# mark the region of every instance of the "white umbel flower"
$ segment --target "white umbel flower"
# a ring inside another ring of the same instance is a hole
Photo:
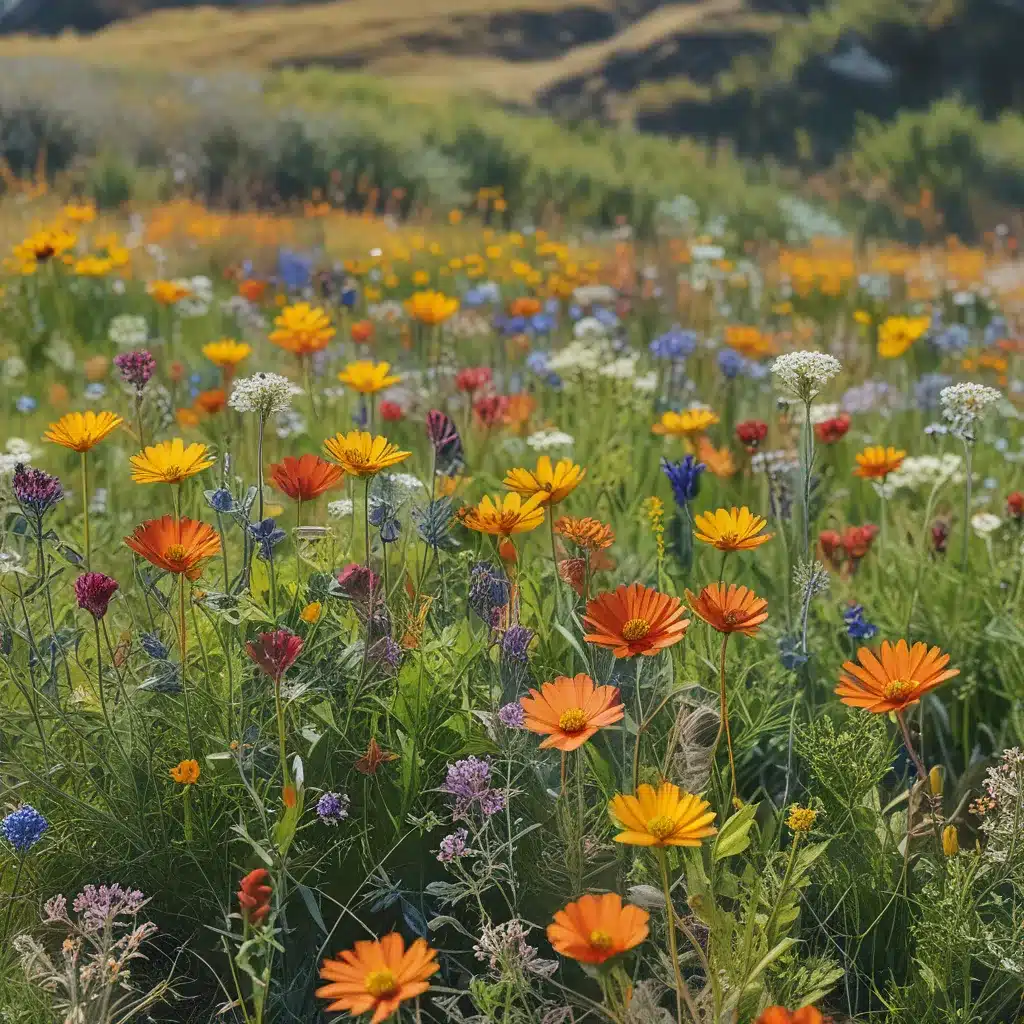
[[[292,398],[302,393],[302,389],[287,378],[274,373],[260,372],[249,377],[236,380],[228,404],[234,409],[240,412],[256,413],[264,419],[272,415],[279,415],[290,408]]]
[[[770,368],[780,385],[804,402],[810,402],[843,368],[838,359],[830,355],[814,351],[800,351],[781,355],[776,358]]]
[[[354,507],[352,499],[339,499],[328,503],[327,508],[328,516],[333,519],[340,519],[352,516]]]
[[[981,537],[986,538],[999,529],[1003,521],[999,516],[989,512],[978,512],[972,516],[970,521],[972,529]]]
[[[990,406],[998,402],[1002,396],[998,390],[985,385],[969,382],[949,386],[943,389],[939,395],[943,416],[950,424],[952,434],[967,442],[975,441],[974,430],[976,424]]]

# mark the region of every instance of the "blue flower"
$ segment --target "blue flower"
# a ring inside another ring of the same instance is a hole
[[[17,398],[15,404],[17,411],[24,414],[28,414],[32,412],[37,408],[38,402],[32,395],[22,395]]]
[[[143,649],[148,656],[153,659],[162,661],[169,659],[169,650],[155,634],[143,633],[140,637],[140,642]]]
[[[970,345],[970,331],[964,324],[954,323],[929,336],[932,343],[943,354],[955,354],[961,352]]]
[[[369,513],[369,522],[379,530],[381,541],[386,544],[395,542],[400,537],[401,525],[398,516],[398,508],[391,503],[382,499],[371,501],[371,507]]]
[[[878,627],[864,619],[864,607],[859,604],[851,604],[843,613],[847,634],[852,639],[858,640],[871,639],[878,631]]]
[[[731,348],[724,348],[719,350],[717,357],[717,362],[720,372],[728,379],[734,379],[744,372],[746,361],[741,355]]]
[[[676,325],[670,330],[651,341],[649,348],[651,354],[657,358],[675,361],[684,359],[693,353],[697,346],[697,334],[691,330],[685,330]]]
[[[807,654],[803,653],[800,638],[795,636],[782,636],[777,643],[780,660],[783,667],[790,671],[795,671],[805,664],[809,659]]]
[[[204,492],[206,501],[210,508],[217,512],[224,514],[230,513],[235,510],[235,502],[231,493],[225,488],[220,488],[216,490],[208,490]]]
[[[540,376],[545,376],[548,372],[550,355],[547,351],[538,349],[531,352],[526,359],[526,365],[532,372]]]
[[[358,293],[357,288],[353,285],[347,285],[341,290],[340,301],[341,305],[347,308],[353,308],[356,304]]]
[[[0,831],[19,854],[24,854],[39,841],[48,827],[48,823],[41,813],[31,806],[26,804],[9,814],[0,821]]]
[[[446,549],[458,546],[456,541],[451,537],[450,530],[453,517],[452,501],[450,497],[444,496],[433,501],[424,507],[419,507],[412,510],[411,515],[419,536],[433,549]]]
[[[986,326],[984,332],[983,339],[985,346],[991,346],[1007,335],[1008,329],[1006,320],[1001,316],[995,316]]]
[[[700,476],[706,468],[705,464],[697,461],[694,455],[688,454],[679,462],[673,463],[663,458],[661,462],[661,469],[670,482],[675,500],[680,507],[684,507],[689,502],[695,499],[699,491],[700,481]]]
[[[258,557],[263,560],[270,560],[275,546],[285,539],[286,534],[283,529],[277,528],[275,518],[268,517],[259,522],[250,524],[248,528],[249,532],[259,545]]]
[[[534,636],[534,632],[526,626],[512,626],[504,632],[501,641],[501,654],[503,658],[524,664],[528,662],[528,652],[529,646]]]
[[[313,262],[312,258],[303,256],[288,249],[281,249],[278,256],[277,275],[288,291],[299,291],[308,287],[312,277]]]

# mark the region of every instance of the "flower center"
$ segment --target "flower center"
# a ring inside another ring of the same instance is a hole
[[[379,999],[390,997],[396,994],[399,987],[397,979],[393,972],[387,968],[367,973],[365,980],[365,986],[367,993]]]
[[[590,945],[599,950],[606,951],[612,947],[612,939],[606,932],[599,930],[590,931],[589,940]]]
[[[169,547],[165,553],[165,558],[171,562],[180,562],[185,558],[186,550],[183,545],[177,544]]]
[[[647,636],[651,629],[651,625],[648,620],[641,618],[634,618],[627,621],[622,629],[622,638],[628,642],[639,640]]]
[[[356,466],[364,466],[368,464],[369,460],[366,454],[357,450],[347,450],[345,454],[347,461]]]
[[[914,680],[896,679],[889,682],[884,689],[884,696],[890,700],[902,700],[913,692],[918,687],[918,682]]]
[[[584,730],[587,724],[587,716],[583,709],[577,707],[573,707],[566,710],[560,715],[558,724],[560,729],[564,732],[570,734],[576,734]]]
[[[674,819],[666,815],[660,815],[650,819],[647,823],[647,831],[657,839],[662,840],[671,835],[675,829],[676,823]]]
[[[725,613],[723,617],[725,624],[734,625],[738,622],[740,618],[739,613],[733,610],[730,610]]]

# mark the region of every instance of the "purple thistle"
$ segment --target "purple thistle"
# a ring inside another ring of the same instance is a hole
[[[464,856],[469,852],[467,846],[468,833],[466,829],[459,829],[451,834],[446,836],[440,841],[437,860],[444,864]]]
[[[492,788],[490,780],[491,766],[488,760],[471,756],[448,766],[446,780],[442,790],[455,798],[453,817],[464,817],[473,806],[477,805],[486,817],[504,810],[506,803],[506,796],[503,791]]]
[[[426,419],[426,431],[435,455],[435,467],[438,472],[450,474],[459,470],[463,464],[463,446],[458,430],[453,420],[440,410],[434,409],[428,412]]]
[[[105,574],[96,572],[90,572],[80,576],[75,580],[74,587],[76,597],[79,607],[87,611],[97,619],[102,619],[106,614],[110,600],[119,588],[118,582]]]
[[[526,664],[528,660],[528,652],[529,646],[534,636],[534,632],[526,626],[511,626],[504,633],[501,639],[501,654],[503,659]]]
[[[336,825],[341,821],[348,817],[349,799],[347,795],[330,792],[326,792],[318,800],[316,812],[321,821],[329,825]]]
[[[22,464],[17,464],[12,480],[12,487],[14,495],[21,506],[40,518],[64,498],[63,486],[58,478],[38,469],[27,467]]]
[[[506,576],[487,562],[478,562],[471,566],[469,575],[470,583],[468,598],[470,606],[483,621],[492,626],[494,619],[494,612],[502,608],[508,603],[510,596],[510,585]]]
[[[497,716],[502,725],[508,729],[519,730],[524,728],[525,720],[525,713],[521,705],[518,701],[514,701],[502,706],[499,710]]]
[[[120,373],[123,382],[134,387],[140,395],[152,377],[156,369],[156,361],[150,352],[146,350],[136,350],[116,355],[113,361]]]

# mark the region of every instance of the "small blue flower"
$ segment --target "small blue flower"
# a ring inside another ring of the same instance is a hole
[[[105,396],[107,390],[105,384],[98,382],[94,382],[87,385],[84,391],[84,396],[87,400],[94,401],[101,399]]]
[[[663,458],[661,462],[661,469],[670,482],[676,503],[682,508],[698,496],[701,475],[706,468],[705,464],[697,461],[694,455],[688,454],[681,461],[673,463]]]
[[[790,671],[795,671],[805,664],[809,660],[808,655],[802,651],[800,638],[795,636],[782,636],[777,643],[780,660],[783,667]]]
[[[143,633],[140,637],[140,644],[147,655],[152,659],[161,661],[169,659],[169,650],[155,634]]]
[[[15,402],[15,406],[18,412],[25,414],[30,414],[37,408],[38,404],[37,400],[32,395],[22,395],[17,398]]]
[[[341,305],[347,308],[354,308],[357,300],[358,294],[357,288],[353,286],[347,286],[341,290],[340,300]]]
[[[279,251],[277,272],[278,276],[288,291],[299,291],[308,287],[311,281],[313,265],[312,258],[303,256],[288,249],[283,249]]]
[[[543,376],[548,373],[550,356],[547,351],[538,349],[531,352],[526,359],[526,365],[532,372],[540,376]]]
[[[719,350],[717,357],[717,362],[720,372],[728,379],[734,379],[744,372],[746,361],[741,355],[731,348],[724,348]]]
[[[930,335],[931,343],[944,354],[953,354],[960,353],[970,345],[970,331],[964,324],[954,323],[937,332]]]
[[[676,325],[670,330],[651,341],[649,348],[652,355],[660,359],[676,361],[684,359],[695,352],[697,345],[697,334],[691,330],[685,330]]]
[[[9,814],[0,821],[0,831],[19,854],[24,854],[39,841],[48,827],[48,823],[41,813],[30,805],[26,804]]]
[[[1006,320],[1001,316],[995,316],[986,326],[984,332],[983,339],[985,346],[991,346],[1007,335],[1008,329]]]
[[[271,560],[273,553],[273,548],[286,538],[285,530],[277,528],[275,518],[268,517],[259,522],[250,524],[248,528],[250,533],[259,545],[258,557],[263,560]]]
[[[847,634],[851,639],[858,640],[871,639],[878,631],[878,627],[864,619],[864,607],[859,604],[851,604],[843,613]]]
[[[512,626],[504,632],[501,641],[501,654],[503,658],[524,664],[528,662],[528,652],[529,646],[534,636],[534,632],[526,626]]]
[[[210,508],[217,512],[224,514],[230,513],[235,510],[235,502],[233,497],[230,492],[225,488],[218,488],[220,489],[205,492],[205,497]]]
[[[398,509],[388,501],[379,499],[372,502],[369,514],[369,522],[379,530],[381,541],[385,544],[394,543],[400,535],[401,525],[398,516]]]

